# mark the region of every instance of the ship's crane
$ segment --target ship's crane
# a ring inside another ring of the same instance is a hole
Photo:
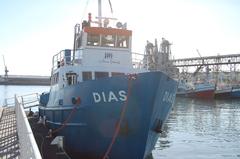
[[[5,78],[8,78],[8,74],[9,70],[7,68],[5,61],[4,55],[2,55],[3,59],[4,66],[5,70],[4,69],[5,73],[4,77],[5,75]]]

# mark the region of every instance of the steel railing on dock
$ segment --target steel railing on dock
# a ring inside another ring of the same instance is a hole
[[[24,109],[34,107],[36,107],[39,102],[39,95],[36,93],[32,93],[34,94],[29,94],[21,96],[16,96],[12,98],[9,98],[5,99],[5,102],[2,108],[4,112],[4,110],[7,112],[11,110],[12,114],[10,114],[12,119],[11,119],[6,126],[5,122],[0,119],[0,125],[2,128],[1,124],[3,123],[5,136],[0,135],[0,146],[0,158],[4,157],[4,155],[7,159],[10,155],[11,156],[15,155],[16,158],[25,159],[40,159],[42,158],[36,142],[34,136]],[[8,142],[14,142],[13,144],[9,143],[8,144],[12,145],[16,145],[13,150],[9,150],[9,148],[4,148],[2,144],[1,143],[5,141],[7,136],[13,136],[17,140],[12,140]],[[9,113],[2,113],[2,117],[8,119]],[[6,136],[5,130],[6,131],[10,133],[10,134]],[[16,156],[16,152],[21,152],[17,155],[19,156]],[[15,134],[13,131],[12,133],[12,129],[15,130]],[[9,129],[11,128],[11,131],[6,130]],[[15,152],[11,152],[13,151],[17,151]],[[1,154],[2,152],[5,154]],[[8,126],[11,125],[13,126]],[[17,150],[15,149],[18,148]]]
[[[21,102],[20,104],[16,95],[15,98],[15,104],[17,123],[17,131],[19,140],[20,148],[20,158],[24,158],[40,159],[42,158],[36,142],[31,128],[29,124],[28,119],[24,110],[23,104]],[[29,99],[27,102],[27,104],[34,103],[35,101],[34,99],[31,103]],[[24,101],[23,97],[22,98]]]
[[[18,96],[18,100],[20,100],[23,107],[25,109],[38,106],[39,102],[39,94],[37,93],[31,93],[33,94],[29,94],[23,95],[19,97]]]

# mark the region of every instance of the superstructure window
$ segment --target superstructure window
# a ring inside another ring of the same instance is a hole
[[[112,72],[112,76],[117,76],[124,75],[124,73],[118,72]]]
[[[66,76],[68,85],[72,85],[77,83],[77,74],[75,73],[67,73]]]
[[[99,46],[100,42],[100,35],[94,34],[88,34],[87,39],[87,45],[90,46]]]
[[[117,36],[117,47],[124,48],[128,48],[129,46],[129,37],[125,36],[119,36],[121,35]]]
[[[82,75],[83,81],[90,80],[92,80],[92,72],[82,72]]]
[[[115,45],[116,35],[102,35],[101,38],[102,36],[101,44],[102,42],[101,46],[106,47],[115,47]]]
[[[108,77],[108,72],[95,72],[95,79],[104,78],[104,77]]]

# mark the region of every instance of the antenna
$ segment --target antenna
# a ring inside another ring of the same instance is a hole
[[[108,0],[111,11],[112,15],[113,14],[113,10],[111,2],[111,0]]]
[[[118,20],[116,18],[102,17],[102,5],[101,0],[98,0],[98,17],[95,17],[98,19],[98,23],[99,27],[102,27],[102,19],[107,20]],[[110,0],[108,0],[111,11],[112,15],[113,14],[113,10],[112,5]]]
[[[101,6],[102,8],[101,4],[101,0],[98,0],[98,14],[99,20],[98,18],[99,23],[99,27],[103,26],[102,25],[102,10]]]
[[[2,55],[3,59],[3,61],[5,69],[4,72],[5,70],[5,78],[9,77],[8,76],[9,69],[8,71],[5,61],[4,55]]]

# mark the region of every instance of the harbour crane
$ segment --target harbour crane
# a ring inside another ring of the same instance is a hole
[[[212,70],[208,68],[210,67],[206,64],[209,64],[207,62],[205,63],[204,59],[201,55],[198,49],[196,49],[197,52],[199,56],[202,60],[202,64],[198,67],[197,68],[194,72],[193,75],[193,77],[195,77],[201,69],[205,66],[206,66],[206,76],[205,83],[207,81],[208,83],[209,79],[209,71]]]
[[[196,75],[202,68],[205,64],[204,63],[204,57],[203,59],[198,49],[196,49],[197,52],[199,56],[202,60],[202,64],[198,67],[196,67],[198,68],[194,71],[193,76],[197,76]],[[208,67],[207,70],[208,72]]]
[[[5,69],[5,71],[4,69],[5,73],[4,77],[7,78],[8,78],[8,74],[9,70],[7,68],[5,61],[4,55],[2,55],[3,59],[3,61]]]

